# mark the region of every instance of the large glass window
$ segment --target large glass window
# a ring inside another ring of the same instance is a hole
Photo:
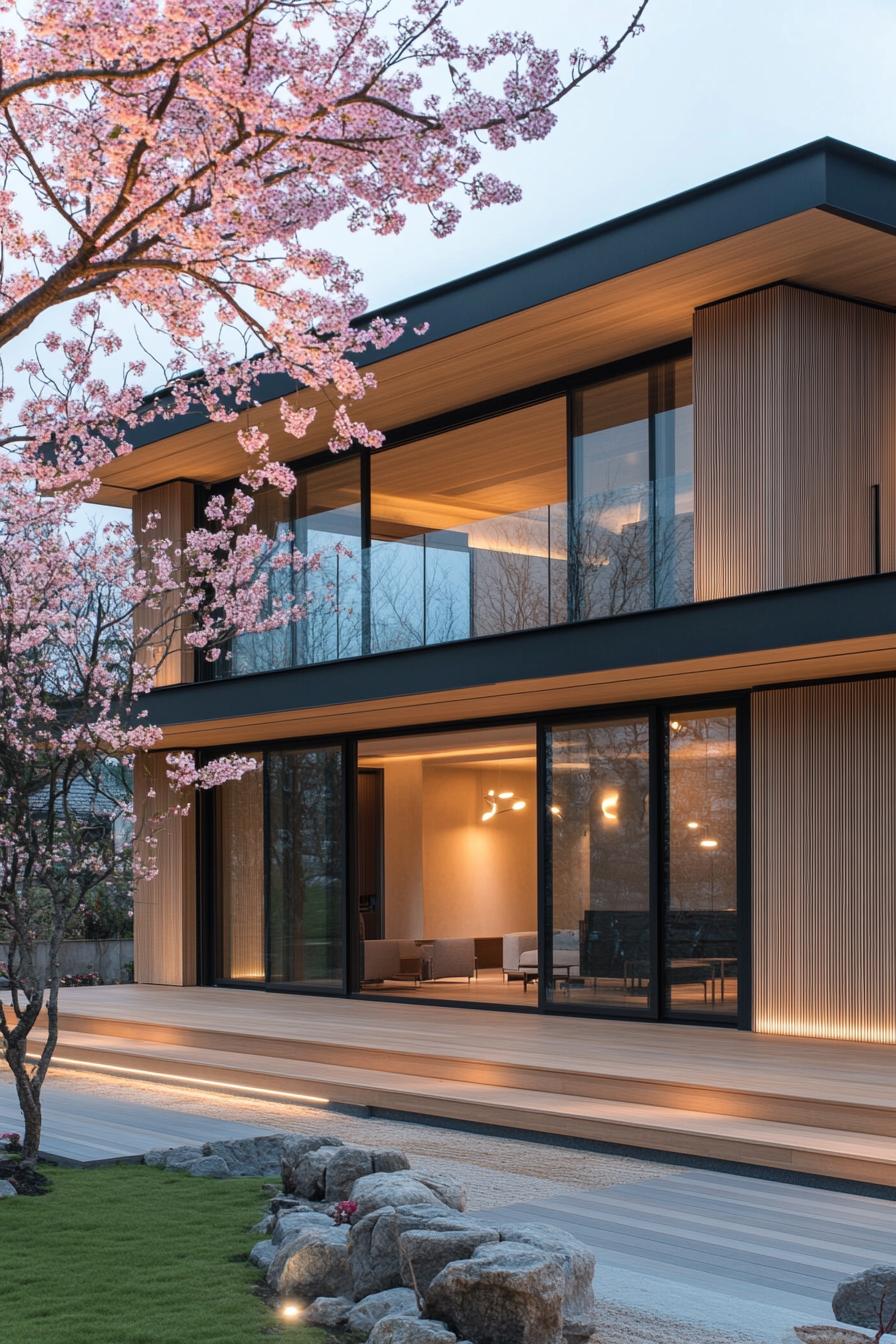
[[[216,904],[216,978],[227,980],[261,981],[265,979],[264,924],[263,776],[260,754],[256,753],[257,769],[234,781],[222,785],[214,791],[214,805]]]
[[[267,757],[268,789],[269,936],[270,981],[305,988],[342,989],[344,982],[345,858],[343,753],[339,746],[269,752]]]
[[[648,1010],[653,973],[650,886],[650,824],[649,813],[650,735],[648,718],[634,717],[605,722],[551,728],[546,737],[548,831],[547,998],[559,1005],[578,1005],[625,1013],[643,1014]]]
[[[736,757],[736,713],[731,708],[671,713],[667,719],[668,767],[667,907],[665,916],[666,982],[666,1012],[672,1015],[736,1017],[738,1004],[738,947]]]
[[[375,652],[543,626],[567,619],[566,399],[556,399],[373,455],[371,466],[371,531],[370,576],[371,651]]]
[[[362,651],[363,613],[360,465],[358,459],[345,459],[299,473],[296,495],[295,545],[307,561],[295,574],[296,591],[306,613],[294,626],[295,664],[310,664],[359,655]]]
[[[574,499],[571,532],[572,611],[577,619],[593,619],[693,600],[693,451],[691,392],[691,363],[689,359],[659,365],[584,388],[575,394],[572,452]]]

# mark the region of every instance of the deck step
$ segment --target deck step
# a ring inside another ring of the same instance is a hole
[[[751,1075],[747,1086],[702,1076],[700,1056],[695,1056],[690,1079],[634,1070],[624,1055],[611,1070],[606,1059],[599,1068],[585,1060],[577,1066],[565,1054],[555,1063],[533,1063],[488,1057],[471,1048],[468,1055],[419,1050],[392,1041],[380,1046],[353,1040],[322,1039],[319,1034],[302,1035],[296,1024],[289,1036],[261,1035],[246,1026],[199,1027],[76,1013],[65,1009],[60,1015],[60,1028],[66,1035],[85,1034],[127,1041],[137,1039],[155,1048],[182,1047],[253,1057],[260,1053],[278,1061],[278,1069],[287,1061],[315,1064],[334,1064],[345,1070],[359,1069],[462,1084],[474,1084],[653,1106],[793,1124],[896,1138],[896,1104],[888,1098],[880,1099],[830,1078],[825,1096],[793,1070],[765,1070],[761,1076]]]
[[[796,1172],[896,1186],[896,1145],[885,1135],[655,1104],[472,1081],[427,1077],[380,1069],[168,1043],[147,1039],[65,1030],[58,1046],[57,1064],[95,1068],[119,1075],[150,1078],[188,1086],[217,1086],[244,1094],[313,1104],[344,1103],[459,1122],[479,1124],[790,1170]]]

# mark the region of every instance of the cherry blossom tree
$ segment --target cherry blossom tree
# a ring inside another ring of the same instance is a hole
[[[254,495],[264,487],[290,493],[295,479],[258,428],[233,427],[247,457],[237,490],[211,500],[204,518],[177,547],[153,518],[138,537],[118,523],[83,534],[78,511],[96,497],[100,469],[130,449],[134,431],[146,421],[200,410],[213,421],[233,422],[256,402],[259,378],[275,373],[297,388],[327,389],[333,407],[329,446],[382,442],[354,409],[374,380],[362,356],[397,339],[402,322],[364,321],[361,277],[346,259],[315,240],[334,220],[381,235],[399,232],[410,209],[426,210],[437,238],[452,231],[463,212],[518,201],[519,189],[490,169],[496,153],[549,135],[561,101],[591,76],[610,70],[625,44],[641,31],[645,0],[619,34],[562,59],[522,32],[495,32],[478,43],[460,38],[450,19],[460,0],[42,0],[11,12],[11,0],[0,0],[10,19],[0,31],[0,740],[0,929],[8,939],[11,1002],[0,1008],[0,1032],[25,1118],[24,1161],[35,1161],[40,1139],[41,1089],[56,1046],[60,951],[73,912],[106,873],[89,821],[73,805],[75,782],[88,779],[99,798],[113,772],[161,742],[147,712],[147,697],[175,636],[212,661],[236,634],[274,629],[306,614],[270,577],[280,563],[312,568],[316,557],[276,553],[253,519]],[[190,793],[254,769],[254,761],[234,755],[201,769],[184,753],[167,758],[178,810],[189,807]],[[136,874],[152,876],[158,816],[137,841]],[[315,414],[281,401],[282,429],[298,442]],[[49,941],[49,966],[42,971],[35,952],[40,921]],[[44,1013],[47,1031],[33,1058],[28,1042]]]

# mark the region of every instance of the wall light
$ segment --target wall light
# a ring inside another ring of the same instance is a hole
[[[600,806],[603,817],[608,821],[614,823],[618,822],[619,792],[617,790],[606,792],[601,800]]]
[[[686,823],[688,829],[692,831],[696,830],[700,828],[700,823],[692,820]]]
[[[700,841],[699,843],[702,848],[709,850],[715,850],[718,846],[719,842],[715,839],[711,839],[707,838]]]

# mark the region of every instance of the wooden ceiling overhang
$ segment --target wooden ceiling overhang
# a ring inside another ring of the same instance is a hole
[[[387,431],[433,419],[455,410],[687,339],[695,308],[744,291],[782,280],[896,308],[896,163],[832,140],[823,140],[380,311],[384,317],[406,316],[406,334],[386,352],[372,352],[363,363],[375,372],[377,385],[354,410],[370,424]],[[274,454],[284,459],[316,453],[326,446],[334,400],[329,392],[292,391],[270,379],[259,390],[260,405],[228,424],[211,423],[198,416],[149,423],[134,435],[134,450],[102,470],[101,502],[127,504],[135,491],[177,478],[212,484],[237,475],[245,461],[235,430],[254,422],[270,432]],[[317,406],[318,416],[301,445],[281,432],[278,401],[285,393],[298,404]],[[429,326],[423,337],[413,334],[425,322]]]

